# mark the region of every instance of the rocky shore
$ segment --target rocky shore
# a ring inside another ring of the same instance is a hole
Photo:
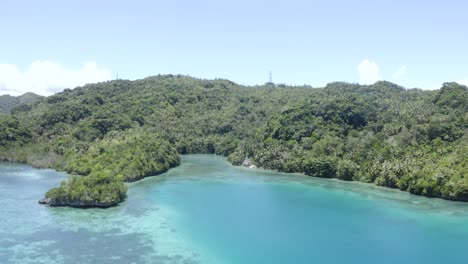
[[[66,206],[80,208],[107,208],[112,207],[117,205],[119,203],[109,202],[105,202],[91,201],[87,202],[81,201],[75,201],[57,200],[49,198],[43,198],[38,201],[39,204],[48,205],[53,207],[57,207]]]

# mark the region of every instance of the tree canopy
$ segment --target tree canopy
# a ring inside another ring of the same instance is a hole
[[[94,184],[93,175],[111,175],[112,181],[131,181],[164,172],[179,163],[178,154],[197,153],[212,153],[226,156],[234,164],[240,164],[247,155],[254,164],[269,169],[287,172],[300,172],[311,176],[365,181],[422,195],[457,200],[468,200],[468,183],[466,154],[468,149],[468,87],[454,83],[446,83],[437,91],[409,90],[389,82],[378,82],[372,85],[362,85],[339,82],[331,83],[322,88],[283,85],[243,86],[224,79],[206,80],[179,75],[159,75],[135,81],[119,80],[87,85],[46,97],[28,106],[14,108],[11,115],[0,116],[0,158],[28,162],[37,166],[46,166],[67,171],[78,176],[71,179],[77,185],[93,188],[83,182],[85,178]],[[67,196],[74,185],[70,182],[59,187]]]

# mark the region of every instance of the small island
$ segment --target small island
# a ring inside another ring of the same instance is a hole
[[[87,176],[73,176],[66,181],[63,181],[60,187],[53,188],[46,193],[44,198],[38,201],[41,204],[47,204],[51,206],[65,206],[86,208],[87,207],[94,207],[105,208],[117,205],[119,203],[126,199],[127,186],[124,184],[122,175],[113,176],[109,170],[105,171],[93,173]]]
[[[97,144],[91,146],[84,155],[68,154],[67,163],[62,169],[73,175],[67,180],[62,182],[60,186],[48,191],[43,199],[39,200],[39,204],[46,204],[52,206],[89,207],[98,207],[105,208],[114,206],[125,200],[127,187],[123,182],[132,182],[146,177],[160,174],[180,163],[180,158],[175,148],[156,134],[142,129],[131,129],[120,133],[111,133]]]

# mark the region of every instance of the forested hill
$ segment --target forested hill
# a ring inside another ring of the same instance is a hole
[[[130,181],[160,173],[179,163],[178,153],[214,153],[227,156],[232,163],[238,164],[248,155],[255,164],[266,168],[289,172],[300,172],[319,177],[335,177],[346,180],[360,180],[424,195],[456,200],[468,200],[468,165],[464,156],[467,152],[468,87],[448,82],[438,91],[407,90],[390,82],[378,82],[373,85],[361,85],[345,83],[332,83],[323,88],[280,86],[271,85],[247,87],[225,80],[203,80],[184,76],[162,75],[135,81],[118,80],[75,88],[40,100],[29,107],[15,107],[10,115],[0,116],[0,156],[4,159],[26,162],[38,166],[48,166],[86,177],[75,177],[47,194],[51,204],[69,205],[73,202],[78,206],[95,205],[98,199],[104,205],[114,204],[125,198],[122,180]],[[100,191],[94,191],[94,186],[99,186]]]
[[[0,113],[10,113],[11,109],[12,109],[22,104],[25,104],[26,106],[34,103],[39,100],[42,96],[29,92],[19,96],[1,95],[0,98]]]

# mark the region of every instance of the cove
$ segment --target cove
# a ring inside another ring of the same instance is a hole
[[[210,155],[185,155],[180,166],[164,174],[129,184],[128,200],[116,207],[107,209],[89,209],[55,208],[38,205],[37,201],[45,191],[67,177],[64,173],[48,170],[41,170],[18,164],[0,163],[0,263],[237,263],[468,263],[468,204],[416,196],[402,192],[360,183],[312,178],[304,175],[279,173],[231,166],[224,158]]]

